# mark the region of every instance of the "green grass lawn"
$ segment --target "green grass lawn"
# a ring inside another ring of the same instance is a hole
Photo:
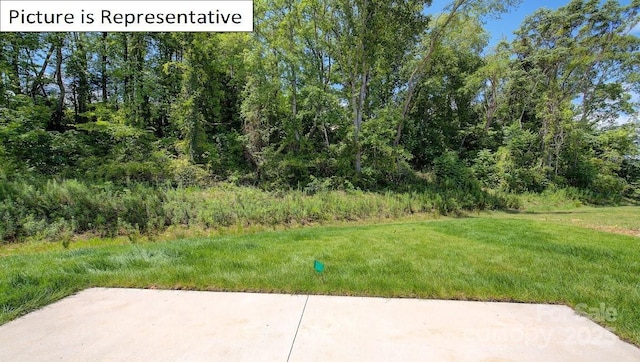
[[[501,217],[538,220],[556,223],[575,225],[610,232],[640,237],[640,207],[634,206],[623,206],[619,207],[584,207],[561,210],[538,210],[531,212],[525,212],[512,214],[498,213],[494,215],[497,217]]]
[[[622,227],[631,230],[635,227],[633,215],[640,215],[640,207],[615,209],[575,208],[575,214],[551,214],[554,220],[544,220],[544,214],[483,214],[468,218],[421,221],[410,220],[373,225],[321,226],[247,235],[184,239],[166,242],[100,246],[64,249],[58,243],[55,250],[22,253],[19,248],[0,258],[0,324],[82,289],[94,286],[300,293],[554,303],[566,304],[572,307],[613,309],[618,314],[607,321],[596,320],[624,338],[640,345],[640,238],[590,229],[589,224],[599,221],[629,219]],[[320,275],[312,269],[315,258],[325,263],[325,272]],[[576,215],[589,215],[583,224],[575,222]]]

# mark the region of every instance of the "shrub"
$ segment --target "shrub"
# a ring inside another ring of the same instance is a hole
[[[201,186],[210,185],[212,180],[211,173],[202,166],[193,164],[183,157],[169,161],[169,167],[170,179],[173,185],[180,187]]]
[[[508,192],[524,192],[528,191],[541,192],[546,188],[548,182],[545,177],[545,173],[542,167],[539,163],[525,164],[518,160],[508,148],[504,147],[500,147],[496,153],[496,177],[499,189]]]
[[[480,184],[474,176],[471,169],[462,162],[454,151],[448,151],[434,160],[433,170],[436,178],[436,184],[442,189],[452,190],[455,189],[470,193],[477,194],[480,192]]]
[[[491,188],[497,187],[499,183],[499,179],[497,174],[496,157],[494,153],[487,149],[479,151],[475,159],[472,167],[472,171],[475,178],[480,181],[483,186]]]
[[[98,166],[93,175],[96,179],[121,184],[127,184],[133,182],[141,182],[151,184],[158,184],[170,177],[164,170],[162,166],[154,162],[148,161],[129,161],[127,162],[111,162]]]
[[[458,189],[433,188],[415,192],[398,193],[389,191],[383,194],[356,190],[340,178],[315,179],[304,191],[285,191],[269,192],[254,188],[223,184],[206,188],[195,186],[174,188],[132,183],[125,186],[112,183],[90,184],[75,180],[34,180],[30,182],[0,179],[0,238],[8,242],[29,237],[51,240],[69,238],[71,234],[89,232],[104,235],[128,234],[135,235],[156,233],[171,225],[194,226],[200,228],[244,227],[248,225],[283,225],[344,220],[396,217],[413,213],[434,212],[441,214],[458,214],[467,210],[504,207],[507,203],[504,198],[477,190],[474,194]]]
[[[612,202],[616,203],[620,202],[627,186],[627,184],[624,179],[616,176],[603,174],[598,174],[593,181],[591,192],[593,196],[591,201],[595,203],[608,203]]]

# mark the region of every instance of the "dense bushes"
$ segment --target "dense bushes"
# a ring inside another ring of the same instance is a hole
[[[164,226],[164,220],[161,214],[164,195],[159,191],[138,185],[132,189],[117,189],[113,184],[89,185],[74,180],[38,182],[37,183],[11,182],[3,179],[0,183],[1,196],[0,207],[0,237],[4,240],[13,240],[31,236],[35,236],[47,239],[57,239],[67,237],[75,233],[94,232],[104,235],[112,235],[122,231],[133,230],[147,232]]]
[[[444,190],[461,190],[472,194],[476,194],[480,193],[480,184],[477,179],[473,177],[472,170],[461,161],[456,153],[449,151],[438,157],[434,161],[433,169],[436,179],[437,185]]]
[[[320,187],[312,191],[284,191],[268,192],[253,188],[223,184],[210,188],[193,187],[189,188],[155,187],[133,184],[123,187],[109,183],[89,184],[74,180],[31,182],[0,179],[0,238],[5,241],[14,241],[29,237],[53,240],[68,238],[75,233],[96,233],[103,236],[121,234],[158,232],[171,225],[180,225],[204,228],[217,228],[238,225],[281,225],[370,218],[390,218],[416,213],[435,213],[446,214],[459,213],[465,210],[506,207],[508,202],[504,198],[482,192],[471,195],[458,189],[400,193],[373,193],[354,190],[336,191],[324,190]]]

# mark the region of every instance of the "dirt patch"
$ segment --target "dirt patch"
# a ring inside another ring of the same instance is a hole
[[[636,237],[640,237],[640,229],[633,229],[616,226],[606,225],[596,225],[590,224],[586,222],[582,219],[571,219],[572,223],[579,226],[596,230],[611,233],[632,236]]]
[[[597,230],[611,233],[631,236],[640,237],[640,230],[628,229],[623,228],[615,226],[591,225],[582,225],[584,226],[593,229]]]

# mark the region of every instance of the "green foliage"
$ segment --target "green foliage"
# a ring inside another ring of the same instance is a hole
[[[94,170],[90,172],[91,177],[97,180],[101,180],[123,184],[135,183],[156,184],[160,184],[165,180],[169,179],[167,171],[163,166],[154,162],[134,161],[116,162],[105,163],[101,165]]]
[[[2,154],[13,167],[25,171],[35,171],[41,174],[50,175],[60,174],[78,165],[81,159],[86,153],[86,147],[78,133],[72,131],[63,133],[45,131],[46,122],[44,114],[45,108],[33,104],[28,98],[17,97],[11,101],[11,108],[0,108],[0,140],[4,146]]]
[[[550,187],[542,192],[537,193],[531,192],[527,192],[519,194],[520,209],[528,213],[541,212],[547,212],[555,210],[568,210],[577,208],[583,206],[587,201],[587,195],[585,191],[576,188],[568,187],[562,188]]]
[[[486,42],[486,34],[476,18],[461,14],[451,20],[450,27],[444,35],[435,30],[421,41],[420,47],[426,47],[430,55],[430,61],[413,102],[412,112],[407,113],[406,128],[403,134],[403,143],[412,156],[411,164],[417,169],[424,170],[429,168],[435,158],[450,150],[456,150],[464,159],[468,148],[473,147],[482,135],[482,131],[475,129],[479,117],[473,104],[478,92],[478,83],[469,79],[482,65],[481,51]],[[436,20],[435,29],[439,28],[445,20],[443,15]],[[472,5],[467,1],[466,6]],[[414,66],[411,62],[408,66]]]
[[[187,159],[181,158],[170,160],[165,171],[169,173],[169,179],[173,185],[186,188],[193,186],[205,186],[211,184],[211,173],[206,169],[198,165],[191,164]]]
[[[533,191],[538,192],[543,191],[548,180],[544,177],[545,173],[539,164],[534,164],[532,168],[528,168],[524,165],[521,159],[514,155],[514,153],[506,147],[501,147],[496,154],[497,161],[496,165],[498,182],[501,190],[512,192],[516,192]]]
[[[459,190],[471,193],[480,193],[480,185],[477,179],[473,177],[473,171],[461,161],[456,153],[452,151],[448,151],[434,160],[433,170],[436,178],[436,182],[440,188],[444,189]]]
[[[162,193],[157,190],[136,185],[133,189],[119,189],[110,184],[88,186],[76,180],[67,180],[62,182],[50,181],[30,185],[19,182],[3,181],[2,189],[3,197],[0,206],[0,217],[4,222],[0,237],[4,240],[13,240],[32,236],[45,239],[57,240],[75,233],[95,232],[104,235],[115,235],[124,227],[132,227],[143,232],[157,231],[164,227],[164,220],[161,213],[162,207]]]
[[[361,186],[368,189],[376,189],[387,186],[395,180],[399,169],[410,169],[408,162],[411,158],[410,153],[406,151],[401,147],[394,147],[392,141],[395,134],[395,126],[398,122],[400,116],[396,109],[380,109],[376,115],[363,124],[361,132],[362,162],[363,163],[362,174],[360,180]]]
[[[628,187],[625,191],[625,196],[629,197],[636,200],[640,200],[640,159],[635,158],[628,158],[623,160],[623,162],[621,166],[620,175],[628,184]]]
[[[500,147],[495,155],[497,161],[495,165],[497,182],[501,190],[513,192],[534,191],[539,192],[543,190],[548,182],[546,178],[546,172],[534,150],[536,146],[537,139],[536,135],[529,131],[522,129],[519,125],[515,124],[505,130],[505,146]]]
[[[143,33],[2,33],[0,37],[0,171],[5,187],[3,235],[8,239],[33,235],[50,235],[103,230],[86,225],[104,225],[109,232],[163,229],[162,213],[113,222],[112,214],[164,200],[172,187],[206,189],[223,181],[279,192],[297,190],[304,200],[335,191],[393,191],[413,209],[413,193],[426,200],[414,209],[449,213],[464,210],[517,206],[515,193],[576,188],[584,201],[622,203],[625,197],[637,198],[640,191],[638,125],[632,121],[639,107],[632,94],[638,93],[639,40],[628,31],[637,24],[638,4],[575,0],[556,10],[540,10],[524,21],[513,43],[502,42],[492,55],[484,50],[488,38],[482,22],[516,4],[518,0],[453,1],[444,7],[444,14],[430,18],[424,8],[431,2],[415,0],[405,2],[310,0],[298,1],[256,1],[256,32],[246,34]],[[78,180],[79,186],[68,185],[74,198],[93,191],[116,205],[105,216],[83,198],[91,217],[86,220],[64,205],[43,210],[24,200],[63,192],[48,184],[56,180]],[[212,218],[239,223],[256,221],[212,212]],[[137,189],[159,193],[138,200],[124,191]],[[306,220],[306,205],[292,217],[278,216],[274,220]],[[192,211],[180,203],[181,214],[202,215],[196,203]],[[322,213],[309,219],[331,219]],[[115,197],[102,195],[108,189]]]
[[[474,169],[469,167],[461,160],[455,152],[449,151],[434,160],[433,171],[436,183],[436,203],[441,200],[444,204],[439,210],[445,214],[453,212],[456,213],[460,210],[479,209],[479,210],[490,209],[519,208],[518,202],[511,197],[482,190],[482,186],[481,181],[474,176]]]
[[[24,182],[0,179],[0,201],[1,239],[10,241],[28,238],[59,240],[80,233],[96,233],[100,235],[111,235],[136,233],[147,234],[161,232],[166,227],[183,225],[204,228],[218,228],[247,225],[263,225],[268,226],[376,218],[393,218],[415,213],[456,214],[471,210],[504,208],[508,205],[505,197],[482,192],[477,188],[467,191],[456,188],[446,189],[447,180],[441,189],[425,189],[420,192],[387,192],[383,194],[357,191],[349,180],[334,177],[323,179],[312,178],[305,186],[304,191],[268,192],[248,187],[240,187],[224,184],[209,188],[193,186],[182,188],[162,187],[131,183],[126,186],[118,186],[112,183],[88,184],[77,180]],[[183,186],[194,185],[199,177],[190,174]],[[182,172],[188,172],[182,164]]]
[[[624,179],[614,175],[598,174],[592,183],[591,194],[592,195],[590,201],[599,204],[618,203],[621,201],[627,187],[627,184]]]
[[[496,168],[497,160],[496,155],[488,149],[484,149],[479,151],[471,167],[473,175],[484,187],[493,188],[497,188],[500,181],[498,177],[497,166]]]

